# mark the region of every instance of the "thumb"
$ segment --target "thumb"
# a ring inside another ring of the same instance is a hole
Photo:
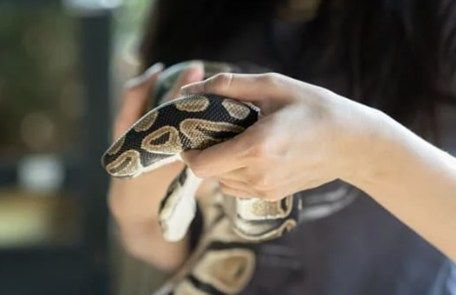
[[[163,101],[173,100],[179,96],[181,87],[190,83],[201,81],[204,77],[204,65],[200,62],[192,62],[179,76],[173,86],[168,93],[164,96]]]
[[[256,103],[259,103],[274,97],[282,90],[280,86],[283,84],[283,76],[275,73],[259,74],[245,74],[221,73],[203,81],[189,84],[181,88],[181,94],[196,94],[201,93],[214,94],[229,97],[234,99]]]
[[[141,116],[147,105],[149,98],[149,94],[154,86],[159,75],[163,68],[163,64],[157,63],[151,67],[142,74],[141,75],[131,79],[125,84],[124,90],[119,111],[114,122],[113,137],[117,138],[123,133]]]

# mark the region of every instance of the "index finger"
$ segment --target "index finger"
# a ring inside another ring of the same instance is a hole
[[[183,160],[192,170],[198,177],[205,178],[223,174],[224,173],[244,167],[247,165],[246,159],[244,155],[250,145],[250,136],[247,128],[247,130],[231,139],[207,148],[201,151],[197,150],[193,150],[182,153],[181,156]]]
[[[147,105],[149,97],[148,95],[154,86],[159,74],[163,68],[163,64],[157,63],[144,72],[143,74],[128,81],[125,85],[126,90],[122,98],[121,106],[114,124],[113,137],[117,138],[141,116]]]
[[[228,97],[240,100],[256,103],[261,103],[268,99],[277,95],[278,91],[282,91],[285,89],[279,89],[285,77],[279,74],[274,73],[260,74],[245,74],[221,73],[203,81],[190,84],[181,88],[181,93],[186,94],[209,93]]]

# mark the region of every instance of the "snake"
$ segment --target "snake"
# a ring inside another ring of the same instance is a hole
[[[278,238],[298,225],[303,208],[302,200],[291,195],[277,201],[271,202],[252,196],[248,198],[236,198],[224,194],[217,188],[210,202],[204,206],[204,229],[198,245],[184,265],[155,295],[176,294],[237,294],[242,291],[251,279],[256,263],[256,245],[261,242]],[[259,120],[261,111],[252,104],[231,98],[207,93],[183,96],[153,108],[145,114],[109,147],[102,157],[102,166],[111,176],[119,178],[133,178],[173,162],[181,160],[181,153],[190,150],[202,150],[230,139],[240,134]],[[160,203],[158,217],[164,239],[174,242],[181,240],[185,237],[196,214],[198,207],[195,197],[196,192],[202,181],[187,165],[170,184]],[[153,95],[154,99],[160,99],[171,87],[176,78],[190,63],[186,62],[173,66],[162,72]],[[240,68],[231,64],[204,61],[205,79],[219,72],[241,72]]]

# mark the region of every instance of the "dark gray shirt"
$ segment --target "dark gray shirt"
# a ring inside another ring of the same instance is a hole
[[[345,208],[327,217],[302,224],[298,228],[281,238],[261,245],[254,277],[242,294],[274,295],[321,294],[354,295],[396,294],[400,295],[435,294],[456,294],[456,266],[441,253],[389,213],[371,198],[358,190],[355,200]],[[270,49],[285,57],[294,55],[296,50],[290,41],[300,31],[297,25],[288,25],[276,21],[270,23],[269,31],[261,24],[249,26],[220,53],[220,60],[235,62],[242,60],[250,61],[277,71],[282,72],[284,61],[271,59]],[[312,82],[341,94],[349,94],[349,86],[347,68],[334,66],[310,76]],[[456,109],[444,106],[441,111],[445,121],[441,126],[441,133],[444,149],[456,152]],[[450,4],[443,0],[448,6],[448,21],[453,24],[446,29],[453,35],[446,44],[456,51],[456,14],[455,3]],[[311,191],[297,193],[303,198],[308,194],[316,194],[325,187]],[[447,85],[451,94],[456,98],[455,85]],[[456,82],[456,75],[444,83]],[[452,67],[449,72],[456,73],[456,67]],[[456,61],[449,61],[449,64],[456,65]]]

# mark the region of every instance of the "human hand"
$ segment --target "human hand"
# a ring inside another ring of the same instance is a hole
[[[121,240],[126,250],[135,257],[152,264],[156,267],[167,270],[175,269],[184,261],[188,253],[187,239],[177,243],[170,243],[164,240],[158,222],[158,210],[161,198],[165,193],[170,183],[183,168],[183,164],[178,161],[132,179],[124,179],[112,178],[109,193],[109,206],[119,228]],[[116,139],[125,132],[144,112],[148,106],[150,98],[163,67],[162,65],[158,64],[153,66],[142,75],[129,81],[126,85],[119,114],[115,120],[113,134]],[[165,96],[166,101],[177,97],[180,87],[188,83],[203,80],[204,72],[202,64],[193,64],[179,76],[171,90]]]
[[[156,83],[163,68],[163,64],[157,62],[142,74],[129,80],[125,85],[119,113],[116,118],[113,129],[113,137],[115,139],[122,135],[134,122],[138,120],[145,111],[151,97],[150,96],[154,89]],[[198,62],[193,62],[187,69],[182,72],[171,89],[166,93],[162,99],[162,101],[168,101],[177,98],[181,87],[186,84],[202,80],[204,76],[204,69],[202,64]]]
[[[182,154],[183,158],[197,176],[202,178],[215,177],[219,180],[224,193],[238,197],[259,197],[273,201],[302,190],[316,187],[338,178],[350,182],[355,181],[363,164],[371,160],[367,155],[374,153],[370,139],[374,138],[379,125],[380,112],[340,96],[326,89],[295,80],[278,73],[253,75],[233,74],[220,74],[201,82],[188,85],[181,90],[184,94],[211,93],[229,97],[243,101],[253,103],[259,107],[262,115],[256,123],[235,138],[200,151],[190,151]]]
[[[163,64],[157,63],[144,72],[143,74],[128,81],[125,85],[125,90],[122,98],[120,110],[115,120],[113,128],[113,137],[115,139],[122,135],[129,127],[141,117],[146,110],[149,100],[159,76],[163,69]],[[130,199],[137,195],[149,198],[151,196],[145,196],[144,191],[155,191],[150,186],[154,183],[153,178],[157,178],[156,173],[148,173],[132,179],[113,179],[110,191],[110,196],[124,195],[128,195]],[[204,70],[202,64],[196,62],[188,67],[177,79],[175,84],[165,96],[162,100],[170,100],[178,97],[180,88],[184,85],[192,82],[201,81],[204,76]],[[175,162],[169,174],[174,175],[182,169],[182,164]],[[138,206],[144,202],[137,202]],[[141,211],[139,207],[133,209]]]
[[[182,170],[184,164],[176,162],[155,171],[141,175],[132,179],[122,179],[112,178],[109,194],[110,207],[113,213],[118,219],[129,219],[133,215],[139,218],[150,219],[152,214],[157,214],[159,201],[165,192],[170,181]],[[113,137],[115,139],[122,135],[128,128],[142,116],[148,106],[151,94],[163,68],[163,64],[155,64],[138,77],[132,79],[126,83],[124,93],[122,97],[120,110],[115,120],[113,128]],[[202,64],[198,63],[194,63],[180,75],[172,88],[165,96],[164,100],[170,100],[177,97],[182,86],[188,83],[202,80],[204,76],[204,70]]]

